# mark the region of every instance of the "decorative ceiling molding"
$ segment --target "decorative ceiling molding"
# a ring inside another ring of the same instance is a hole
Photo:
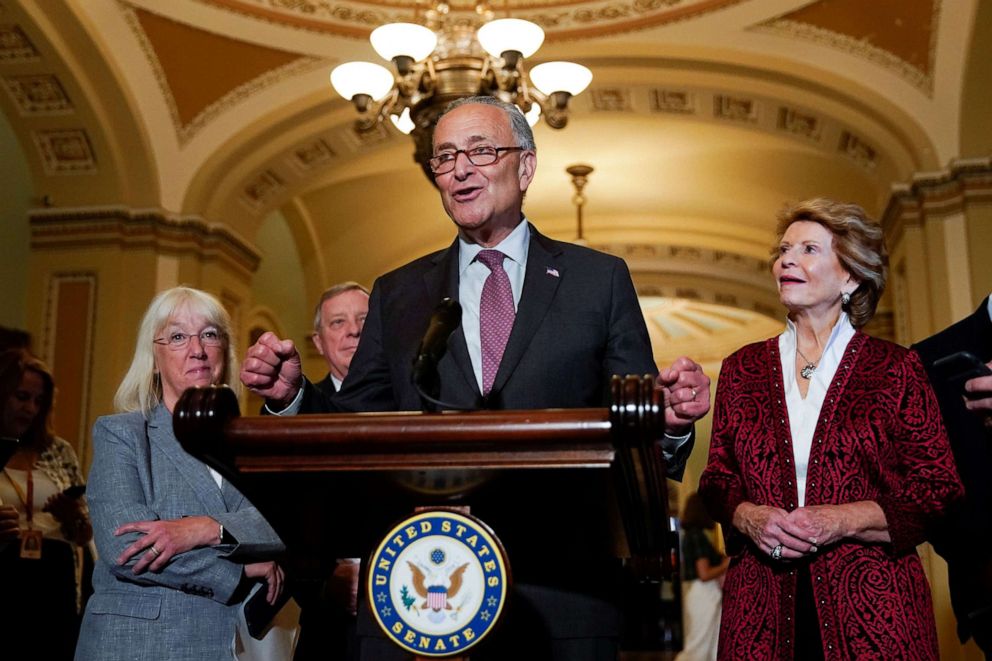
[[[250,244],[225,227],[206,223],[203,219],[193,216],[181,217],[169,215],[157,210],[134,210],[118,206],[69,209],[37,209],[29,213],[32,250],[44,250],[114,245],[126,250],[150,248],[162,252],[193,253],[201,260],[219,259],[241,271],[247,277],[258,268],[262,256]]]
[[[769,133],[816,148],[832,156],[848,159],[873,176],[884,162],[896,160],[856,134],[852,128],[816,110],[764,96],[725,93],[719,89],[694,87],[598,86],[590,89],[586,98],[578,97],[574,100],[576,117],[581,113],[602,114],[618,113],[647,115],[666,114],[673,118],[731,124],[742,129]],[[268,212],[312,178],[315,173],[343,162],[351,155],[370,152],[405,138],[390,125],[378,124],[369,131],[358,131],[351,120],[323,132],[311,142],[289,146],[252,170],[249,180],[235,186],[239,200],[247,211],[260,216]]]
[[[96,158],[89,138],[85,129],[67,129],[63,130],[50,130],[32,131],[32,137],[36,146],[46,174],[51,175],[84,174],[92,174],[96,172],[97,168]]]
[[[40,59],[40,53],[19,26],[9,25],[0,25],[0,62],[32,62]]]
[[[939,17],[941,6],[940,0],[904,0],[898,3],[867,3],[862,0],[820,0],[800,9],[752,27],[753,31],[779,35],[800,41],[820,44],[872,62],[904,79],[929,97],[933,96],[935,63]]]
[[[548,41],[606,36],[690,19],[724,9],[744,0],[535,0],[520,2],[508,0],[495,6],[494,11],[498,16],[505,7],[513,17],[533,21],[545,29]],[[204,3],[270,23],[353,38],[365,38],[376,27],[385,23],[415,21],[427,6],[416,0],[292,0],[198,0]],[[452,2],[450,15],[467,23],[474,22],[474,2]]]
[[[17,107],[21,117],[66,115],[71,114],[76,110],[57,77],[50,74],[37,74],[35,75],[16,75],[3,77],[4,88]]]
[[[180,146],[184,146],[212,121],[248,98],[282,81],[327,65],[323,60],[249,44],[238,40],[220,36],[164,18],[119,2],[122,14],[145,54],[169,111]],[[195,77],[190,77],[186,49],[194,50],[207,57],[229,60],[228,65],[220,68],[213,67],[209,77],[202,66]],[[187,47],[176,52],[176,43],[159,36],[158,31],[164,25],[185,35],[178,41]],[[198,93],[188,94],[183,86],[194,79],[201,88]],[[190,40],[202,42],[206,47],[193,49]],[[206,84],[209,88],[205,94],[202,88]]]
[[[992,157],[975,159],[961,159],[953,161],[947,169],[938,172],[918,174],[911,183],[895,186],[881,220],[887,239],[893,245],[897,245],[906,227],[920,226],[929,217],[947,216],[960,211],[970,203],[992,203]]]
[[[775,292],[775,286],[770,274],[769,261],[723,250],[683,245],[636,243],[590,243],[591,248],[623,258],[632,272],[637,274],[656,273],[672,275],[695,275],[706,281],[728,281],[763,292]],[[690,295],[686,293],[638,290],[644,295],[669,296],[684,298],[702,298],[697,295]],[[718,291],[713,291],[712,301],[722,304],[754,309],[750,304],[738,304],[727,299],[719,300]]]
[[[253,211],[257,213],[274,205],[277,199],[286,192],[285,182],[274,171],[266,170],[260,173],[245,186],[241,196],[242,201]]]

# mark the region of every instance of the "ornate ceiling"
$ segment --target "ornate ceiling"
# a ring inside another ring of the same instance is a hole
[[[571,123],[561,132],[538,126],[539,168],[525,209],[543,231],[568,240],[575,232],[567,165],[581,160],[596,167],[586,191],[586,235],[592,243],[624,250],[655,246],[693,246],[746,259],[765,260],[775,211],[787,201],[821,194],[856,201],[879,214],[894,185],[908,184],[916,173],[938,170],[966,153],[961,137],[968,93],[992,81],[967,79],[970,62],[991,57],[987,45],[974,42],[978,0],[633,0],[509,0],[491,9],[539,22],[549,37],[533,60],[572,59],[593,69],[593,86],[573,101]],[[397,0],[0,0],[0,105],[31,170],[35,206],[151,208],[221,226],[265,257],[265,247],[255,243],[265,223],[285,223],[311,300],[326,283],[352,278],[369,283],[376,275],[450,239],[452,232],[433,191],[412,161],[412,143],[389,127],[368,135],[355,132],[353,107],[331,91],[326,75],[338,61],[377,58],[364,36],[387,20],[411,20],[426,4]],[[668,297],[684,275],[648,262],[634,274]],[[709,303],[723,284],[722,263],[699,271]],[[453,12],[469,17],[473,5],[453,2]]]

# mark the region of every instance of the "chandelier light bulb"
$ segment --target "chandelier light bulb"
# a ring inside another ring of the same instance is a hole
[[[539,104],[535,102],[532,105],[530,110],[524,114],[527,121],[530,126],[533,127],[539,122],[541,115],[541,108]]]
[[[592,72],[584,66],[570,62],[557,61],[540,64],[532,68],[529,73],[530,79],[534,86],[544,94],[550,96],[556,92],[566,92],[573,96],[582,92],[590,83],[592,79]]]
[[[385,97],[392,89],[394,82],[394,75],[386,68],[374,63],[357,61],[342,64],[333,69],[330,75],[330,81],[335,90],[343,97],[350,100],[360,94],[366,94],[374,100],[378,101]]]
[[[374,49],[383,59],[390,61],[399,56],[405,56],[410,58],[414,61],[421,61],[432,53],[437,43],[437,35],[429,29],[421,25],[409,23],[391,23],[379,27],[372,31],[369,38]]]
[[[401,132],[406,135],[409,135],[415,127],[415,124],[410,115],[410,107],[405,107],[400,117],[390,114],[390,119],[395,127]]]
[[[521,19],[505,18],[491,21],[481,26],[477,31],[477,37],[484,50],[494,57],[501,57],[505,52],[512,51],[518,52],[525,58],[530,57],[540,48],[544,39],[544,32],[537,24]]]

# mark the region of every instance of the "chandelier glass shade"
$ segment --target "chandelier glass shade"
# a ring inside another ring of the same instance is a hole
[[[394,71],[370,62],[346,62],[331,71],[331,83],[339,95],[352,101],[358,113],[357,126],[360,131],[374,130],[388,118],[399,131],[412,135],[416,144],[415,159],[433,181],[427,162],[432,155],[432,130],[437,117],[448,103],[459,98],[477,95],[488,95],[518,105],[533,126],[543,116],[549,126],[562,129],[567,123],[569,98],[585,90],[593,76],[586,67],[570,62],[546,62],[524,71],[523,61],[537,52],[544,40],[544,31],[532,22],[514,18],[495,19],[486,2],[477,3],[472,19],[452,16],[448,3],[438,1],[422,16],[422,23],[391,23],[376,28],[370,35],[371,44],[380,57],[393,63]]]

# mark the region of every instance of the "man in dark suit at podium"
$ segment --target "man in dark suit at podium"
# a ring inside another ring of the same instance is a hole
[[[963,383],[945,380],[933,364],[937,359],[965,350],[992,367],[992,297],[987,297],[974,313],[937,334],[914,345],[930,375],[947,429],[958,470],[965,486],[966,497],[939,525],[931,540],[936,550],[948,563],[951,601],[957,619],[959,637],[963,643],[971,636],[986,655],[992,655],[992,478],[992,376],[975,378]]]
[[[424,402],[412,379],[413,365],[437,304],[445,297],[460,301],[463,315],[436,367],[438,383],[435,399],[459,408],[530,409],[606,406],[612,374],[657,374],[647,331],[627,266],[619,258],[545,237],[522,215],[523,198],[534,176],[537,158],[532,131],[517,108],[488,97],[475,97],[454,102],[439,119],[434,134],[434,156],[430,162],[445,210],[458,228],[458,236],[450,248],[425,256],[378,279],[373,288],[362,338],[341,391],[330,401],[302,377],[299,355],[292,342],[266,333],[249,350],[241,371],[242,383],[265,399],[273,413],[420,410]],[[709,379],[695,362],[683,356],[656,377],[665,401],[665,439],[659,439],[671,477],[679,478],[692,445],[692,424],[709,411]],[[548,659],[614,659],[619,622],[592,606],[589,618],[574,618],[581,600],[571,600],[566,592],[547,593],[549,606],[534,605],[540,616],[572,623],[557,635],[574,640],[550,643]],[[591,566],[573,573],[567,555],[530,562],[514,556],[514,574],[520,583],[559,573],[590,584],[606,580]],[[580,504],[582,495],[566,484],[562,495]],[[577,554],[604,541],[596,538],[573,547]],[[526,517],[509,505],[495,515]],[[562,513],[554,509],[549,524]]]

